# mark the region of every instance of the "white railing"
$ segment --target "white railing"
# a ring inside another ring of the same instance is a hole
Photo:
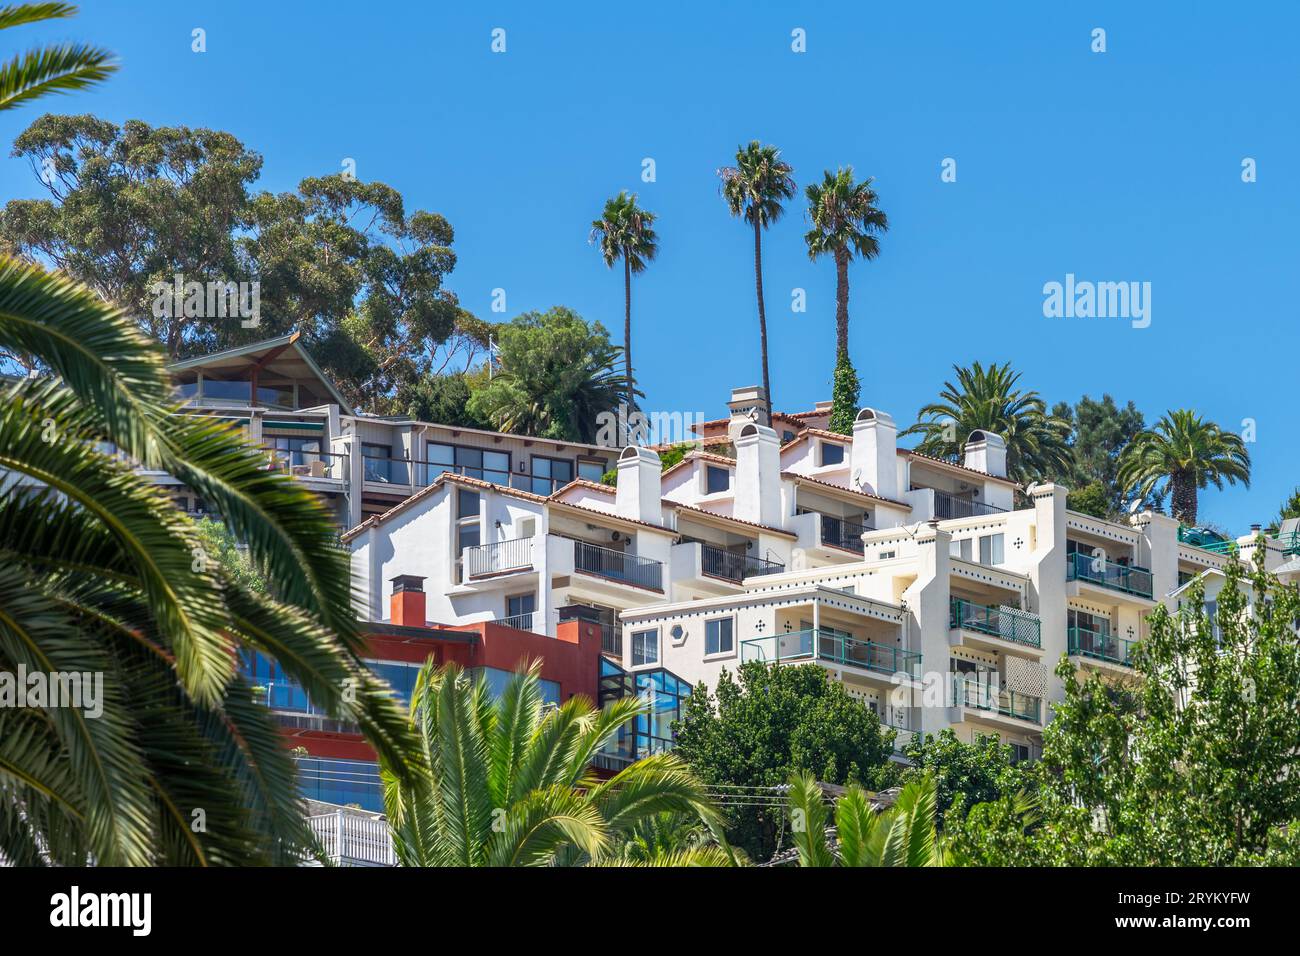
[[[466,548],[464,554],[464,565],[466,577],[472,578],[531,568],[533,564],[532,553],[533,537],[509,540]]]
[[[351,866],[396,866],[397,862],[386,820],[339,808],[336,812],[310,816],[307,821],[328,856],[336,865]]]

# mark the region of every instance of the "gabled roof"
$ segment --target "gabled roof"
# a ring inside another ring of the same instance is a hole
[[[940,458],[932,456],[910,449],[898,448],[897,454],[922,460],[925,464],[932,464],[976,476],[983,480],[989,480],[1009,485],[1013,487],[1019,487],[1019,483],[1010,478],[994,475]]]
[[[207,368],[227,370],[268,366],[273,362],[284,367],[281,373],[286,377],[309,375],[317,379],[331,398],[346,415],[356,414],[353,408],[306,350],[301,341],[301,331],[294,331],[281,336],[168,364],[168,370],[174,372]]]
[[[737,466],[737,460],[701,451],[695,451],[685,455],[681,461],[663,471],[662,477],[666,477],[693,462],[698,460],[733,468]]]
[[[836,441],[842,444],[852,445],[852,438],[840,433],[812,427],[805,427],[801,432],[780,448],[782,452],[815,436]]]
[[[849,496],[887,504],[893,506],[910,510],[912,506],[908,503],[888,498],[840,485],[796,472],[785,471],[780,474],[782,478],[794,481],[796,484],[805,483]]]
[[[742,519],[729,515],[720,514],[665,498],[662,500],[663,506],[672,508],[680,512],[686,512],[688,517],[698,516],[709,519],[713,519],[722,523],[728,523],[797,539],[797,534],[786,530]]]

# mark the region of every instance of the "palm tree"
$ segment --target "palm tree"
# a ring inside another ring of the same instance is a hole
[[[64,93],[85,89],[107,78],[117,67],[111,63],[112,53],[82,44],[68,44],[35,49],[8,61],[0,70],[0,110],[8,110],[47,94]],[[0,9],[0,30],[41,21],[73,17],[78,9],[71,4],[50,2],[13,5]]]
[[[773,406],[769,375],[768,350],[762,272],[762,231],[781,217],[784,211],[781,201],[793,198],[796,192],[791,166],[780,160],[780,149],[771,145],[764,146],[755,140],[737,149],[735,167],[722,167],[717,172],[723,181],[722,192],[731,214],[742,218],[753,226],[755,277],[760,333],[762,372],[768,418],[770,423]]]
[[[848,265],[853,258],[874,259],[879,255],[878,235],[888,230],[887,216],[877,207],[878,196],[871,187],[873,177],[856,183],[852,167],[844,167],[833,173],[826,171],[822,183],[809,185],[806,190],[812,227],[804,236],[811,261],[828,254],[833,258],[836,269],[836,356],[848,355]]]
[[[809,773],[791,777],[789,802],[793,821],[793,839],[800,867],[848,866],[853,867],[921,867],[946,865],[945,854],[936,832],[936,787],[934,779],[929,774],[905,784],[891,808],[877,811],[868,795],[860,786],[852,785],[835,801],[834,830],[828,829],[828,813],[821,784]]]
[[[70,281],[7,258],[0,261],[0,348],[29,358],[50,375],[13,382],[0,400],[0,604],[0,672],[103,676],[98,720],[76,707],[0,707],[0,854],[15,862],[118,865],[255,863],[294,860],[314,843],[301,812],[293,764],[270,717],[237,666],[240,656],[254,651],[276,660],[315,702],[339,717],[357,722],[378,750],[399,765],[413,742],[389,690],[361,662],[362,643],[350,604],[349,557],[335,546],[334,524],[315,496],[287,476],[267,471],[264,457],[218,420],[176,415],[163,352],[129,318]],[[274,598],[246,586],[205,551],[203,537],[162,487],[142,477],[139,467],[169,474],[211,503],[247,551]]]
[[[665,753],[640,760],[605,782],[590,773],[592,758],[626,721],[648,712],[648,703],[628,698],[597,711],[586,698],[576,697],[549,711],[543,707],[537,664],[509,679],[498,701],[492,701],[484,679],[473,681],[453,663],[437,669],[431,661],[419,673],[411,701],[411,724],[422,744],[422,756],[412,780],[402,781],[382,759],[386,808],[398,859],[403,866],[519,866],[616,862],[617,840],[647,818],[666,812],[688,813],[713,824],[719,819],[701,784],[677,757]],[[673,862],[693,862],[692,854],[685,848],[671,852]]]
[[[900,437],[913,434],[923,436],[915,450],[937,457],[949,458],[960,455],[967,437],[976,429],[998,434],[1006,443],[1008,476],[1021,482],[1059,477],[1069,472],[1071,461],[1069,443],[1070,425],[1065,420],[1048,414],[1043,400],[1035,390],[1022,391],[1016,388],[1021,373],[1011,371],[1010,363],[984,367],[977,361],[970,367],[953,366],[957,382],[945,381],[939,401],[920,408],[917,423],[902,432]]]
[[[1184,524],[1195,527],[1197,521],[1198,491],[1211,484],[1221,491],[1225,480],[1231,485],[1239,481],[1249,489],[1251,461],[1241,437],[1201,418],[1192,409],[1170,410],[1152,429],[1141,432],[1130,442],[1121,456],[1117,473],[1118,480],[1125,489],[1143,498],[1154,491],[1157,484],[1167,477],[1173,515]]]
[[[645,271],[647,263],[655,258],[658,250],[656,234],[652,227],[657,215],[638,207],[636,195],[621,191],[606,202],[600,219],[593,221],[591,228],[591,241],[598,241],[602,257],[610,269],[620,258],[624,265],[625,289],[625,337],[624,350],[627,402],[634,403],[633,369],[631,355],[631,275]]]

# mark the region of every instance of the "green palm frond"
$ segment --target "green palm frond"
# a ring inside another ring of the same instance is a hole
[[[116,69],[110,52],[82,44],[65,44],[33,50],[0,66],[0,110],[13,109],[27,102],[52,93],[66,93],[84,89],[104,80]],[[47,2],[11,5],[0,8],[0,30],[53,19],[67,18],[76,14],[76,7],[66,3]]]
[[[621,191],[607,201],[599,218],[591,223],[591,242],[596,243],[607,266],[611,267],[621,259],[626,261],[634,274],[645,270],[647,263],[658,255],[658,237],[652,226],[658,216],[638,206],[636,195]]]
[[[789,797],[792,823],[792,839],[797,851],[800,865],[806,867],[827,867],[835,865],[835,858],[829,846],[826,832],[827,814],[822,787],[813,775],[805,773],[791,777]]]

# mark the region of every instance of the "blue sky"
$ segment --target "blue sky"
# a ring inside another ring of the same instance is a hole
[[[650,409],[718,414],[730,388],[760,380],[750,235],[725,212],[714,171],[751,137],[781,146],[801,187],[840,163],[872,177],[891,222],[879,260],[851,267],[851,344],[867,404],[889,410],[904,427],[958,363],[1008,361],[1050,402],[1106,393],[1135,401],[1151,421],[1169,407],[1189,406],[1234,430],[1256,421],[1254,488],[1204,493],[1201,517],[1242,533],[1251,521],[1268,520],[1300,478],[1295,281],[1300,219],[1297,11],[1265,4],[1240,11],[1209,4],[914,4],[713,2],[684,4],[397,3],[96,1],[72,22],[8,32],[8,46],[50,38],[90,39],[117,52],[123,69],[99,91],[42,103],[40,108],[229,130],[266,157],[261,187],[280,191],[355,158],[357,175],[398,187],[411,208],[438,210],[454,225],[459,263],[450,283],[466,307],[489,318],[493,288],[505,288],[509,315],[562,303],[622,334],[622,283],[588,243],[589,224],[609,194],[631,188],[659,215],[660,257],[634,284],[634,363]],[[802,196],[764,240],[773,388],[778,408],[801,409],[829,396],[833,353],[834,267],[806,258]],[[1045,319],[1042,286],[1070,273],[1083,280],[1151,282],[1151,327],[1139,330],[1123,319]],[[38,194],[25,162],[0,158],[2,198]],[[33,108],[0,116],[0,136],[7,144],[39,114]],[[192,28],[206,29],[207,53],[190,52]],[[1241,182],[1242,158],[1257,160],[1258,182]],[[791,289],[807,290],[807,312],[791,313]],[[506,29],[506,54],[491,53],[491,30]],[[957,182],[940,182],[941,161],[956,159]],[[792,29],[806,30],[807,53],[791,52]],[[1090,51],[1093,28],[1106,29],[1106,53]],[[655,159],[657,181],[641,182],[642,158]]]

